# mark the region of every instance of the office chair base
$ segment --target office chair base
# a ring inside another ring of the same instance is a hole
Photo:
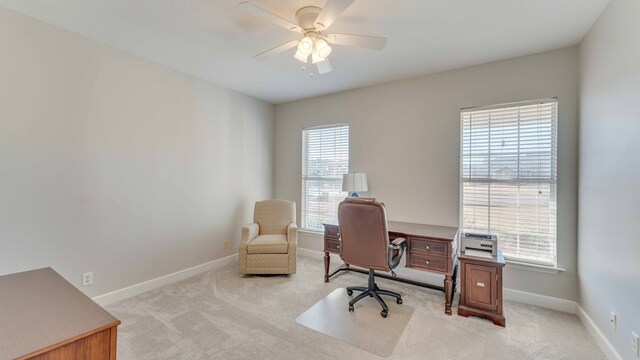
[[[348,296],[352,296],[354,291],[361,291],[361,293],[349,302],[349,311],[354,312],[354,304],[365,297],[374,297],[382,307],[381,316],[386,319],[388,313],[388,307],[380,295],[390,296],[396,299],[397,304],[402,304],[402,300],[401,295],[395,292],[386,290],[381,290],[375,282],[374,270],[369,269],[369,278],[368,287],[356,286],[346,288]]]

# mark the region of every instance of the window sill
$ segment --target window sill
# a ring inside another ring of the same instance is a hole
[[[511,268],[538,272],[550,274],[557,274],[561,272],[566,272],[566,269],[555,266],[550,266],[521,262],[513,260],[506,260],[506,267]]]
[[[317,235],[324,235],[324,232],[320,230],[314,230],[301,228],[296,231],[308,234]]]

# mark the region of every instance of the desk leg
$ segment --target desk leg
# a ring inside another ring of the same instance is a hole
[[[324,265],[325,271],[324,278],[324,282],[327,283],[329,282],[329,272],[330,260],[330,256],[329,252],[325,251],[324,254]]]
[[[451,308],[452,304],[452,300],[453,282],[452,275],[445,275],[444,285],[445,293],[445,314],[450,315],[452,314]]]
[[[457,261],[455,261],[453,267],[454,267],[452,276],[453,284],[451,296],[451,302],[452,304],[455,296],[457,283],[458,274],[457,276],[458,269],[458,266]]]

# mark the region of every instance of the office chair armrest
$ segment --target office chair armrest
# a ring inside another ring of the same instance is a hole
[[[400,237],[395,239],[389,244],[388,249],[388,258],[389,268],[393,269],[397,267],[405,251],[406,247],[406,239]],[[394,257],[394,252],[396,254]]]

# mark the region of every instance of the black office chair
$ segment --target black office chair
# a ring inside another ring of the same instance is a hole
[[[386,318],[388,314],[388,307],[380,295],[395,297],[398,304],[402,304],[401,295],[395,292],[379,289],[375,281],[375,270],[390,271],[398,265],[406,247],[406,238],[396,238],[391,244],[389,240],[385,208],[383,204],[372,199],[354,198],[347,198],[339,204],[338,213],[340,240],[340,256],[345,263],[369,269],[369,278],[367,287],[360,286],[346,287],[349,297],[356,291],[361,291],[361,293],[349,302],[349,311],[354,311],[354,303],[368,296],[375,298],[382,307],[381,315]]]

